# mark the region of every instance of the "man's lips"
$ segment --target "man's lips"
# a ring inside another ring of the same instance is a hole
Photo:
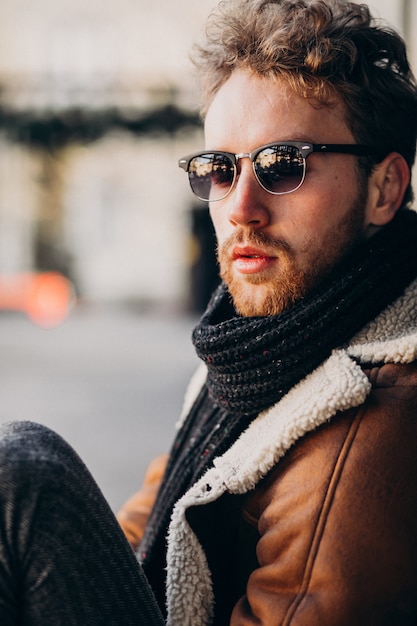
[[[240,274],[254,274],[265,270],[276,260],[276,256],[270,254],[266,251],[252,246],[236,246],[232,249],[231,256],[233,266]]]

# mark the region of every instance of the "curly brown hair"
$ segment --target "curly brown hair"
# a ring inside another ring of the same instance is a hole
[[[340,0],[223,0],[208,19],[206,43],[195,48],[193,59],[201,82],[202,105],[201,110],[204,115],[213,97],[234,70],[243,68],[265,77],[280,77],[296,93],[317,102],[321,106],[331,106],[339,97],[344,103],[349,127],[358,142],[373,146],[375,153],[374,159],[362,161],[362,165],[369,173],[374,165],[391,152],[398,152],[403,155],[411,169],[415,159],[417,132],[417,86],[409,65],[404,41],[396,32],[374,19],[366,5]],[[413,199],[410,186],[404,200],[405,205]]]

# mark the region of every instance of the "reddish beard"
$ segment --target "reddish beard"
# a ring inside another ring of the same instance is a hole
[[[218,249],[218,259],[220,267],[220,275],[227,285],[237,311],[244,316],[258,316],[277,315],[294,303],[299,298],[303,296],[306,290],[306,276],[297,265],[294,254],[290,248],[285,242],[273,238],[263,232],[236,230]],[[278,258],[277,266],[273,272],[264,274],[251,274],[242,278],[234,272],[231,252],[234,247],[241,245],[253,246],[267,251],[269,256]],[[248,290],[249,285],[256,286],[256,288]]]

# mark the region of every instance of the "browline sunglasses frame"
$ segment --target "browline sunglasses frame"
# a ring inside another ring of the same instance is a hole
[[[179,159],[178,166],[188,174],[191,190],[200,200],[205,201],[215,202],[223,199],[229,195],[233,188],[237,177],[237,169],[238,161],[243,158],[248,158],[251,160],[254,173],[256,179],[259,184],[264,190],[273,195],[284,195],[298,190],[304,182],[306,170],[306,160],[309,155],[313,153],[328,153],[351,154],[357,156],[370,156],[374,151],[370,146],[362,144],[334,144],[330,143],[318,144],[308,142],[294,141],[288,141],[276,142],[276,141],[261,146],[248,153],[233,153],[225,151],[215,150],[206,150],[193,153]],[[303,160],[303,173],[300,182],[292,189],[285,191],[274,192],[267,188],[262,182],[258,176],[255,166],[256,159],[261,152],[268,149],[278,147],[285,148],[290,147],[297,148]],[[229,188],[225,194],[218,198],[213,199],[200,197],[193,189],[191,184],[189,168],[192,160],[198,157],[203,157],[206,155],[217,155],[229,159],[233,170],[233,176]]]

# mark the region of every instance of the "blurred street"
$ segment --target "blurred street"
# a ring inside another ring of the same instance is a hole
[[[197,364],[190,337],[195,318],[164,311],[141,313],[124,308],[77,307],[66,321],[59,327],[46,330],[35,326],[23,314],[1,313],[0,318],[0,422],[16,419],[29,419],[44,423],[58,432],[74,447],[89,468],[114,511],[139,487],[146,465],[154,456],[167,450],[172,440],[186,385]]]

